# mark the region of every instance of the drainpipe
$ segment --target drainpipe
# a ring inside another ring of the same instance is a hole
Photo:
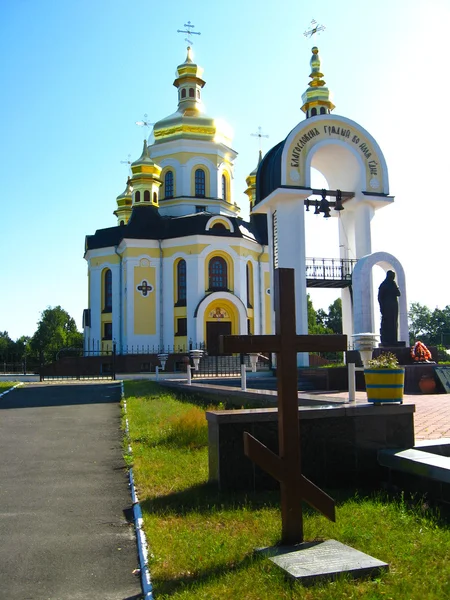
[[[164,315],[163,304],[163,259],[162,240],[160,239],[158,240],[160,255],[160,312],[160,352],[163,352],[164,347],[163,326],[163,319]]]
[[[122,277],[123,264],[122,255],[118,251],[118,245],[114,249],[119,258],[119,345],[120,353],[122,353],[122,341],[123,319],[123,295],[122,290],[123,280],[122,282],[123,276]]]
[[[259,287],[259,295],[258,293],[259,299],[259,334],[263,334],[263,313],[262,309],[263,305],[263,299],[262,301],[263,296],[262,291],[263,286],[262,275],[262,267],[261,258],[265,251],[265,246],[261,244],[262,252],[258,255],[258,259]]]

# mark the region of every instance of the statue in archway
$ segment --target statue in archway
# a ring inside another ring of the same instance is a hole
[[[384,281],[379,285],[378,298],[381,315],[381,328],[380,326],[381,342],[384,345],[396,345],[398,341],[398,302],[397,298],[401,295],[400,291],[395,281],[395,274],[393,270],[388,270]]]

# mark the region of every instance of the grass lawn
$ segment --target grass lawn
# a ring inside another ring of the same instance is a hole
[[[271,563],[254,555],[254,548],[273,545],[279,541],[281,523],[278,492],[235,494],[218,493],[216,486],[208,484],[208,456],[205,408],[175,398],[170,392],[151,382],[125,382],[125,392],[133,457],[133,470],[143,513],[150,554],[149,565],[156,599],[189,599],[282,600],[286,599],[325,600],[443,600],[450,597],[450,523],[419,500],[412,507],[401,499],[391,500],[381,494],[369,496],[359,495],[353,491],[333,495],[338,501],[336,523],[332,523],[305,507],[304,527],[306,540],[332,538],[389,563],[391,571],[377,579],[354,581],[343,578],[335,582],[308,587],[286,580],[281,571]]]
[[[14,382],[0,381],[0,394],[17,385],[17,382]]]

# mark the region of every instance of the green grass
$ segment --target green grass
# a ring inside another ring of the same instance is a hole
[[[0,394],[17,385],[17,382],[14,382],[0,381]]]
[[[278,492],[230,494],[219,493],[216,486],[208,485],[208,456],[204,411],[184,400],[179,400],[159,386],[146,382],[125,382],[125,391],[133,455],[133,467],[151,554],[149,564],[156,599],[191,599],[282,600],[286,599],[323,600],[443,600],[450,597],[450,531],[448,522],[422,502],[409,505],[401,498],[392,501],[380,494],[364,497],[351,492],[337,494],[337,523],[332,523],[305,507],[304,529],[307,540],[333,538],[391,564],[390,572],[374,580],[353,581],[343,578],[331,583],[306,588],[296,582],[289,582],[272,563],[254,555],[254,548],[273,545],[279,541],[280,527],[279,496]]]

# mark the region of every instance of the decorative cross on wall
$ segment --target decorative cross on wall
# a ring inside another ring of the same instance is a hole
[[[274,453],[246,431],[244,435],[244,453],[259,466],[280,482],[281,494],[282,544],[294,544],[303,542],[302,500],[304,500],[331,520],[335,521],[335,501],[309,480],[301,474],[300,434],[299,430],[297,353],[308,351],[339,351],[347,349],[347,335],[296,335],[294,276],[294,269],[275,269],[274,302],[276,326],[276,335],[221,336],[221,348],[224,353],[242,353],[273,352],[277,353],[277,364],[279,455]]]
[[[151,292],[153,291],[153,287],[145,280],[143,280],[140,285],[137,286],[137,290],[145,297],[146,296]]]

